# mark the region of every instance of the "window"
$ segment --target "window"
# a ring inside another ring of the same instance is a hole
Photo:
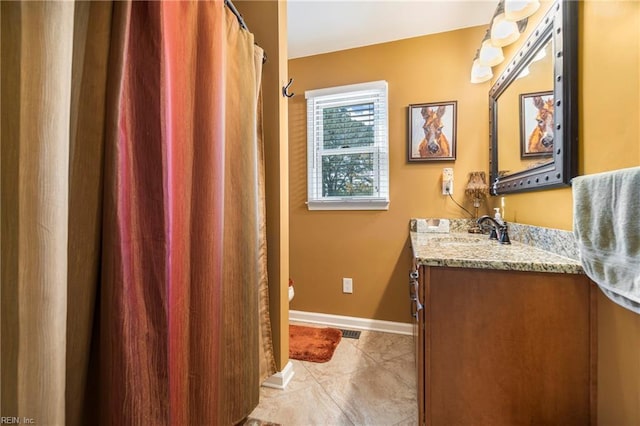
[[[308,210],[388,210],[389,200],[387,89],[387,83],[383,81],[358,84],[308,91],[304,93],[307,100],[308,170]]]

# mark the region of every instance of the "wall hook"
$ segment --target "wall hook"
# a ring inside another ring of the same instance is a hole
[[[293,82],[293,78],[290,78],[288,83],[287,85],[282,87],[282,95],[285,97],[290,98],[294,96],[296,94],[294,93],[288,93],[289,88],[292,84]]]

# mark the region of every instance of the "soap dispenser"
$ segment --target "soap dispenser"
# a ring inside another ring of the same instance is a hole
[[[499,223],[500,225],[504,225],[504,223],[500,212],[500,208],[497,207],[493,209],[495,210],[494,218],[498,224]]]

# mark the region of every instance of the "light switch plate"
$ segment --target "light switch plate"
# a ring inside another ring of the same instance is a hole
[[[347,293],[349,294],[353,293],[353,282],[352,278],[343,278],[343,293]]]

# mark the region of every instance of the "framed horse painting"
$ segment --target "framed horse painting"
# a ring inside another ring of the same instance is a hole
[[[520,95],[520,120],[521,158],[552,156],[554,148],[554,102],[553,91],[529,93]]]
[[[407,162],[440,161],[453,161],[456,157],[456,127],[457,101],[452,101],[445,102],[414,104],[409,105],[409,136],[407,154]]]

